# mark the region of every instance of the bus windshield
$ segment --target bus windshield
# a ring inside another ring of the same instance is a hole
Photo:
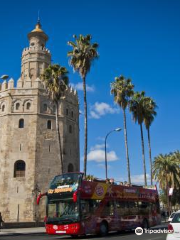
[[[81,173],[67,173],[65,174],[59,175],[54,178],[50,185],[50,189],[48,190],[47,201],[47,223],[52,224],[66,224],[74,222],[77,222],[79,219],[79,208],[78,201],[74,201],[73,196],[73,195],[77,190],[79,186],[81,183],[83,174]]]
[[[73,200],[71,199],[48,199],[47,211],[48,215],[47,213],[48,218],[47,219],[47,223],[58,224],[66,224],[74,222],[77,222],[79,219],[79,210],[78,203],[73,202]]]
[[[50,185],[50,189],[54,189],[63,186],[61,187],[66,186],[72,186],[77,187],[79,185],[80,181],[82,178],[82,173],[66,173],[68,174],[64,174],[56,176],[53,180]]]

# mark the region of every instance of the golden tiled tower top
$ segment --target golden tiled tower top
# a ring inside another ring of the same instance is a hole
[[[30,38],[37,35],[42,36],[45,40],[46,42],[48,39],[48,37],[46,33],[42,30],[40,20],[38,19],[36,26],[35,24],[35,29],[32,30],[28,35],[29,41],[30,39]]]

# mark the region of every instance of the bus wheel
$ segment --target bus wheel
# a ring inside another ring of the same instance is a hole
[[[144,229],[148,229],[149,228],[149,224],[147,219],[144,219],[142,225],[143,230]]]
[[[108,233],[108,224],[106,222],[102,222],[100,225],[100,227],[99,232],[101,236],[106,236]]]

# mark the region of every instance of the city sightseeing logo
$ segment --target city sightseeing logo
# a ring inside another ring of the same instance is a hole
[[[138,235],[142,235],[144,233],[152,234],[153,233],[162,233],[169,234],[173,233],[173,230],[161,229],[153,229],[155,230],[151,229],[146,229],[142,230],[144,229],[140,227],[137,227],[135,230],[135,234]]]

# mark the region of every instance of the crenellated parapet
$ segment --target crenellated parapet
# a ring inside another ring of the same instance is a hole
[[[39,51],[43,53],[46,53],[51,54],[50,50],[44,47],[40,46],[35,46],[37,47],[29,46],[31,47],[27,47],[23,49],[22,56],[23,56],[30,52],[30,51],[33,52]]]
[[[70,86],[69,85],[66,91],[65,95],[68,99],[72,101],[72,103],[77,104],[78,102],[78,96],[77,91]]]
[[[32,82],[30,78],[27,78],[25,82],[22,78],[19,78],[17,81],[17,86],[15,86],[14,81],[14,79],[12,78],[8,81],[6,80],[2,82],[2,84],[0,86],[0,93],[4,92],[8,90],[18,90],[22,89],[26,90],[35,89],[44,89],[44,85],[41,80],[40,78],[36,78],[35,81]]]
[[[17,86],[14,86],[14,81],[12,78],[8,81],[6,80],[2,82],[0,93],[0,117],[9,114],[13,114],[24,113],[22,114],[36,113],[48,115],[55,115],[55,104],[50,100],[46,90],[43,83],[40,78],[36,78],[34,82],[31,81],[31,79],[27,79],[24,82],[20,77],[17,82]],[[79,112],[79,104],[77,91],[70,86],[69,85],[64,95],[60,101],[59,110],[59,116],[65,116],[73,121],[77,121]],[[38,99],[40,97],[40,106],[37,105]]]

